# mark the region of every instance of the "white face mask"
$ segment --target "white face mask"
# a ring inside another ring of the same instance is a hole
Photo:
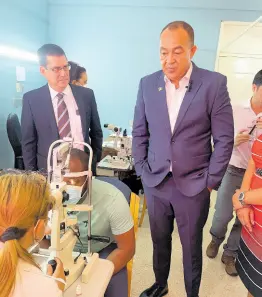
[[[81,198],[82,194],[83,186],[78,186],[68,185],[66,189],[66,191],[69,195],[69,201],[66,203],[71,204],[77,204]]]

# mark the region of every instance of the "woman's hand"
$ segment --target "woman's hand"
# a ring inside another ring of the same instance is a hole
[[[47,275],[52,276],[56,278],[59,278],[65,281],[66,281],[66,277],[65,277],[63,264],[59,258],[55,258],[55,260],[57,263],[56,269],[55,270],[53,274],[53,271],[52,266],[49,264],[48,263],[47,270]],[[58,286],[61,291],[64,291],[65,286],[66,285],[59,281],[56,281],[56,282]]]
[[[236,212],[236,213],[242,225],[247,228],[249,232],[252,232],[252,227],[254,224],[254,212],[252,208],[250,207],[245,207],[241,209],[238,209]]]
[[[236,191],[232,198],[233,206],[236,212],[238,209],[242,209],[243,207],[244,206],[240,203],[239,198],[239,196],[241,192],[239,189],[237,190]]]

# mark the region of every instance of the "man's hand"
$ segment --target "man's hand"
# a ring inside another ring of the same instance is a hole
[[[211,193],[212,191],[212,189],[208,187],[209,192]]]
[[[240,209],[244,207],[243,206],[240,202],[239,200],[239,196],[241,192],[239,189],[235,191],[235,193],[232,198],[233,206],[236,212],[239,208]]]
[[[254,224],[254,212],[252,208],[250,207],[245,207],[241,209],[238,209],[236,212],[236,213],[242,225],[246,227],[250,233],[251,231],[252,233],[252,227]]]
[[[248,140],[249,142],[250,136],[248,133],[248,130],[244,129],[246,130],[241,130],[237,135],[235,138],[234,145],[236,147],[243,143],[247,142]],[[261,124],[262,126],[262,123]]]

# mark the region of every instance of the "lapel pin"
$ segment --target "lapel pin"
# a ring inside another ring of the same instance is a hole
[[[162,91],[162,89],[164,88],[160,87],[159,86],[158,91]]]

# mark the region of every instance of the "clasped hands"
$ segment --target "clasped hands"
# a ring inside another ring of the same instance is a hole
[[[254,212],[252,208],[248,205],[242,205],[239,200],[239,196],[241,192],[238,188],[232,198],[233,204],[233,206],[235,210],[239,220],[240,220],[241,224],[247,228],[249,232],[252,232],[252,228],[254,224]]]

